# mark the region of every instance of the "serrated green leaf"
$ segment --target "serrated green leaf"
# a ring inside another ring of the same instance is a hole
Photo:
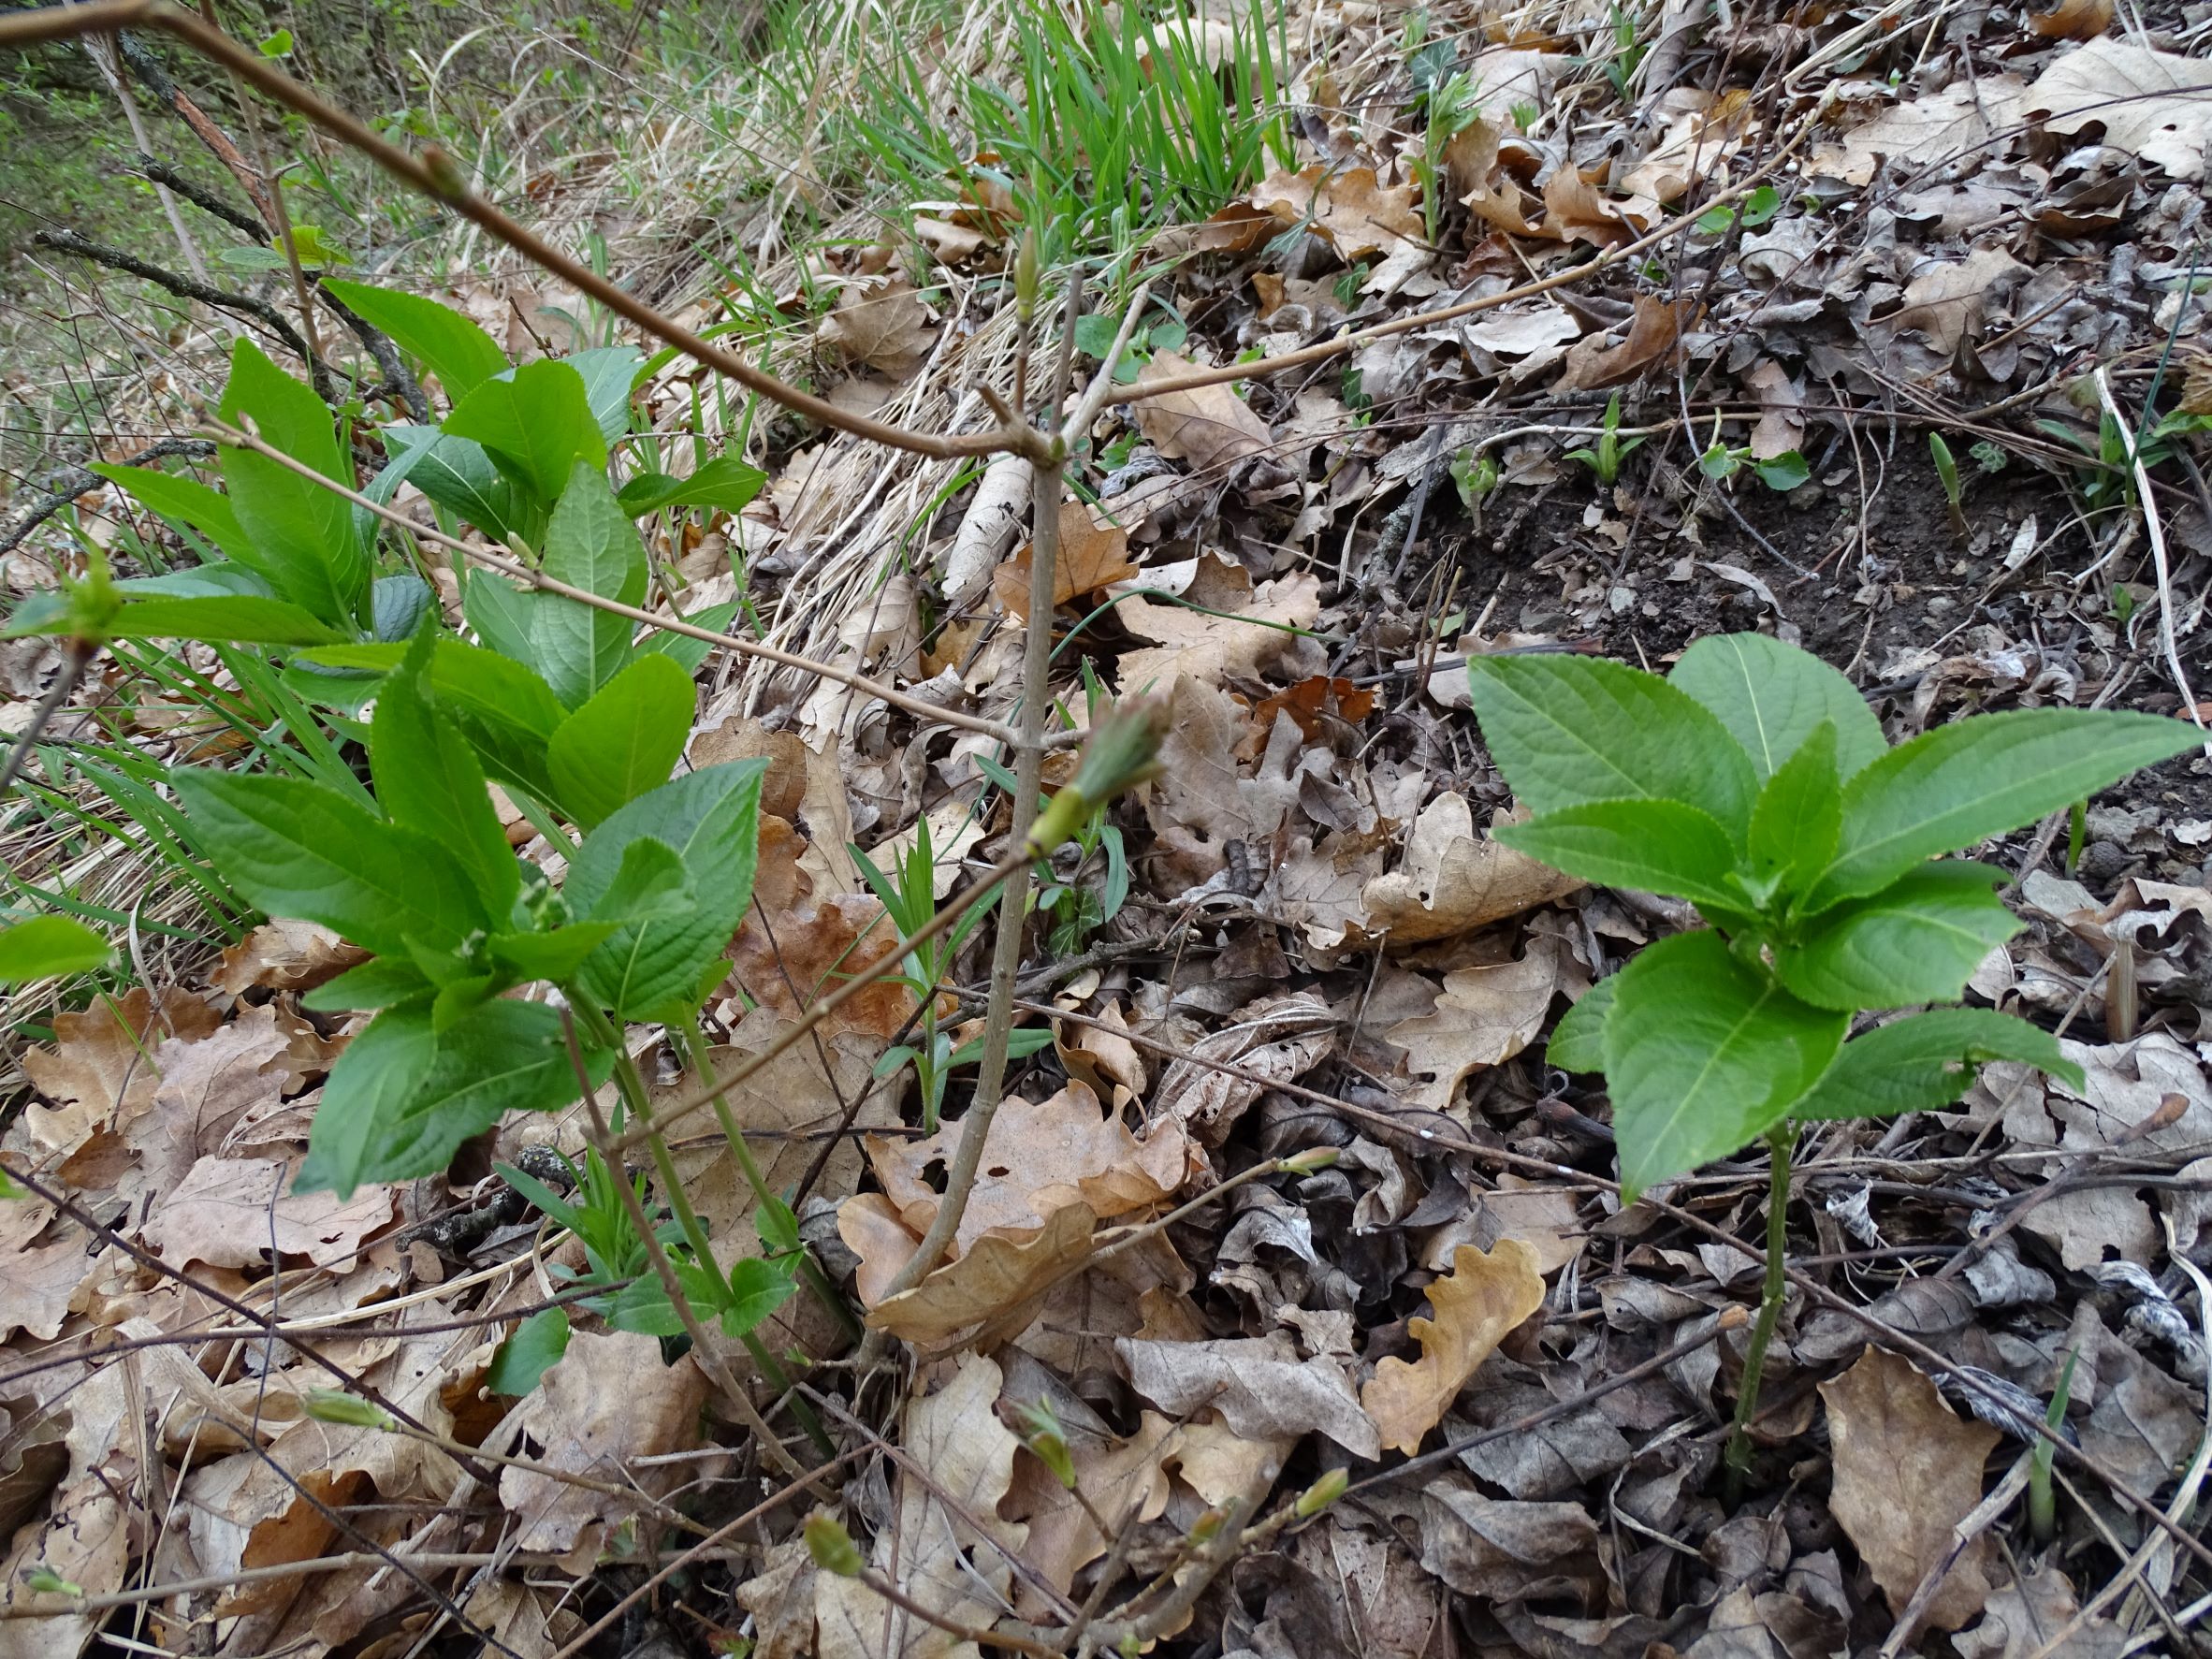
[[[486,944],[492,959],[522,981],[565,982],[573,976],[594,949],[614,932],[616,924],[610,922],[580,922],[543,933],[493,933]]]
[[[430,687],[442,709],[460,726],[491,777],[543,802],[555,799],[545,759],[553,733],[568,715],[541,677],[526,664],[495,651],[450,638],[440,638],[432,655]],[[317,648],[302,654],[309,661],[330,667],[387,673],[404,658],[404,646],[378,643]]]
[[[1612,662],[1558,656],[1475,656],[1468,663],[1474,705],[1493,758],[1517,793],[1540,815],[1611,800],[1669,800],[1698,808],[1717,821],[1735,841],[1744,835],[1757,783],[1749,759],[1713,714],[1665,680]]]
[[[401,482],[412,484],[432,502],[501,543],[517,534],[534,540],[535,517],[525,511],[514,487],[503,477],[482,444],[434,428],[394,423],[380,429],[380,435],[391,458],[365,495],[386,505]]]
[[[1669,674],[1668,682],[1713,712],[1747,751],[1761,783],[1772,776],[1823,720],[1835,725],[1838,772],[1846,780],[1887,751],[1880,723],[1856,689],[1841,673],[1812,654],[1759,633],[1743,633],[1705,637],[1692,644]]]
[[[1741,907],[1747,900],[1728,880],[1738,857],[1725,831],[1709,813],[1672,800],[1623,800],[1570,808],[1494,830],[1492,838],[1565,872],[1605,885],[1634,888],[1731,907]]]
[[[1899,1115],[1905,1112],[1936,1110],[1957,1100],[1972,1084],[1982,1064],[1998,1061],[2021,1062],[2060,1078],[2076,1089],[2086,1086],[2081,1069],[2064,1057],[2055,1038],[2028,1022],[1989,1010],[1948,1007],[1909,1016],[1851,1040],[1808,1094],[1790,1106],[1790,1116],[1805,1119],[1845,1119]]]
[[[465,1140],[496,1124],[508,1110],[553,1110],[577,1098],[579,1087],[560,1015],[545,1004],[496,998],[483,1003],[441,1034],[433,1031],[429,1010],[419,1004],[386,1011],[354,1039],[327,1080],[312,1129],[310,1152],[297,1183],[301,1190],[329,1188],[343,1198],[361,1183],[414,1179],[443,1171]],[[596,1084],[610,1069],[612,1055],[596,1055],[588,1070]]]
[[[630,841],[647,837],[668,843],[682,857],[698,897],[688,915],[624,926],[588,960],[576,980],[583,992],[625,1017],[642,1017],[666,1003],[692,997],[702,973],[732,939],[750,902],[757,850],[759,795],[765,762],[755,760],[703,768],[663,785],[624,807],[586,837],[570,867],[563,892],[578,914],[590,915],[613,884]]]
[[[1604,1029],[1618,989],[1618,974],[1596,981],[1559,1022],[1546,1049],[1547,1063],[1572,1072],[1599,1072],[1605,1066]]]
[[[450,403],[458,404],[481,384],[507,368],[506,357],[488,334],[473,321],[441,303],[411,294],[326,277],[322,286],[359,316],[389,337],[437,376]]]
[[[625,512],[635,517],[672,506],[707,506],[736,513],[757,497],[766,482],[766,473],[730,456],[711,457],[689,475],[677,477],[659,473],[643,473],[625,482],[617,498]]]
[[[343,498],[279,462],[253,450],[225,445],[218,456],[232,511],[243,539],[231,555],[267,578],[276,592],[334,626],[357,626],[364,621],[371,564],[356,533],[351,506]],[[335,483],[351,488],[354,475],[338,444],[329,411],[310,388],[282,372],[250,340],[238,341],[219,415],[227,425],[251,427],[262,440]]]
[[[689,676],[695,676],[714,647],[707,641],[668,631],[654,630],[636,648],[636,654],[655,653],[665,656],[677,664]],[[699,628],[716,633],[727,633],[739,608],[738,602],[731,601],[693,612],[685,619]]]
[[[496,1351],[484,1384],[493,1393],[510,1397],[522,1397],[535,1390],[546,1371],[563,1357],[571,1336],[570,1320],[564,1307],[544,1308],[524,1319]]]
[[[2040,709],[1975,717],[1940,728],[1888,752],[1846,784],[1838,851],[1810,885],[1798,909],[1809,914],[1853,897],[1875,893],[1928,858],[1971,847],[2065,807],[2145,766],[2170,758],[2204,742],[2194,726],[2162,717],[2106,711]]]
[[[768,1261],[754,1257],[738,1259],[730,1269],[727,1297],[719,1312],[722,1333],[733,1338],[745,1336],[779,1309],[792,1295],[797,1287],[793,1275]]]
[[[401,643],[413,638],[430,607],[431,592],[429,583],[409,571],[378,577],[372,582],[371,596],[371,632],[377,641]]]
[[[603,472],[579,461],[547,528],[543,568],[545,575],[599,596],[634,606],[644,599],[648,575],[643,545],[635,526],[617,502]],[[635,622],[553,593],[533,592],[517,596],[524,608],[532,662],[565,706],[577,708],[629,662]]]
[[[269,646],[312,646],[340,643],[351,634],[331,626],[298,604],[274,598],[241,595],[141,598],[125,604],[110,624],[114,635],[121,638],[173,639]]]
[[[127,599],[146,598],[274,597],[266,580],[246,566],[228,560],[174,570],[152,576],[126,578],[114,583],[114,591]]]
[[[1840,832],[1841,793],[1836,757],[1836,730],[1833,720],[1823,719],[1768,779],[1754,804],[1747,849],[1750,880],[1761,885],[1762,893],[1788,893],[1832,856]]]
[[[684,914],[695,900],[691,876],[680,855],[665,842],[647,835],[632,840],[625,846],[616,878],[593,907],[590,922],[609,929],[627,924],[677,917]]]
[[[375,956],[301,996],[300,1006],[312,1011],[341,1011],[386,1009],[428,994],[434,988],[419,968],[408,955]]]
[[[97,934],[68,916],[51,915],[36,917],[0,929],[0,985],[90,971],[104,966],[114,956],[111,947]]]
[[[520,890],[521,872],[491,802],[483,767],[458,725],[435,706],[429,685],[435,637],[427,631],[418,635],[402,665],[387,677],[380,689],[371,726],[371,768],[379,802],[394,823],[421,834],[449,851],[469,875],[488,919],[505,920]]]
[[[1741,1149],[1779,1121],[1832,1061],[1847,1029],[1848,1016],[1811,1008],[1735,958],[1716,933],[1703,929],[1661,940],[1642,952],[1615,977],[1620,986],[1604,1027],[1607,1076],[1625,1199],[1652,1184]]]
[[[666,781],[688,739],[696,705],[696,691],[688,674],[668,656],[643,654],[614,677],[554,731],[547,755],[548,771],[559,800],[581,826],[593,827],[628,802]]]
[[[1916,867],[1879,893],[1842,903],[1818,914],[1800,930],[1795,944],[1774,946],[1775,971],[1794,995],[1817,1006],[1847,1011],[1955,1000],[1979,962],[2023,925],[1994,895],[2003,872],[1970,862],[1943,861]]]
[[[382,955],[406,952],[410,936],[432,945],[455,942],[487,924],[480,899],[460,866],[433,840],[375,818],[333,789],[303,779],[251,776],[182,767],[171,772],[170,780],[217,869],[240,895],[270,915],[313,921]]]
[[[585,384],[587,402],[602,438],[610,444],[629,431],[631,421],[630,395],[645,359],[642,352],[631,345],[589,348],[560,359],[577,372]]]
[[[561,497],[580,461],[600,472],[607,459],[605,443],[589,404],[586,383],[575,368],[565,362],[543,359],[482,382],[456,405],[443,424],[444,431],[482,444],[503,473],[541,502],[550,506]]]

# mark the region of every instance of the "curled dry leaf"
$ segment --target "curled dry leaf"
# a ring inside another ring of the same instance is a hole
[[[2116,0],[2059,0],[2049,11],[2030,12],[2027,20],[2033,34],[2044,38],[2087,41],[2105,33],[2116,18]]]
[[[1028,515],[1033,477],[1030,462],[1017,454],[997,456],[986,467],[959,528],[941,560],[942,582],[948,611],[959,612],[977,600]]]
[[[1134,406],[1140,431],[1169,459],[1187,459],[1202,473],[1223,468],[1268,449],[1273,439],[1269,426],[1225,383],[1148,398]],[[1156,351],[1137,379],[1140,387],[1189,373],[1198,366],[1171,352]]]
[[[135,987],[119,999],[105,999],[81,1013],[62,1013],[53,1018],[54,1045],[24,1053],[22,1065],[32,1084],[54,1105],[30,1105],[6,1140],[10,1147],[24,1146],[41,1155],[70,1152],[99,1124],[117,1122],[146,1110],[161,1079],[148,1056],[165,1036],[188,1041],[211,1035],[220,1023],[215,1011],[198,998],[175,989],[163,993],[158,1011],[143,987]]]
[[[1981,1502],[1984,1462],[2001,1436],[1995,1428],[1958,1418],[1943,1400],[1934,1383],[1901,1358],[1870,1346],[1856,1363],[1818,1390],[1826,1404],[1834,1470],[1830,1507],[1859,1550],[1894,1612],[1901,1612],[1928,1571],[1951,1551],[1954,1528]],[[1990,1541],[1986,1535],[1975,1539],[1952,1565],[1924,1617],[1934,1630],[1956,1630],[1981,1611],[1989,1593]]]
[[[393,1221],[394,1190],[386,1186],[367,1186],[342,1202],[333,1193],[287,1191],[296,1164],[286,1159],[200,1157],[156,1208],[144,1230],[144,1240],[174,1266],[191,1263],[234,1268],[261,1264],[274,1256],[304,1259],[316,1266],[342,1270],[352,1264],[365,1240]]]
[[[1278,171],[1255,187],[1250,199],[1286,226],[1307,225],[1323,237],[1347,264],[1377,255],[1388,256],[1404,244],[1419,242],[1425,231],[1417,191],[1412,184],[1381,185],[1373,167],[1358,167],[1332,172],[1317,163],[1298,172]]]
[[[1062,502],[1058,517],[1058,541],[1054,581],[1054,605],[1096,593],[1139,574],[1128,557],[1127,534],[1118,527],[1097,525],[1089,508],[1079,502]],[[1003,609],[1017,618],[1026,619],[1033,543],[995,570],[993,589]]]
[[[835,310],[817,327],[816,342],[826,352],[843,361],[876,369],[894,378],[904,378],[921,365],[936,341],[937,326],[913,285],[899,279],[878,279],[847,288]]]
[[[1411,1103],[1441,1111],[1448,1106],[1461,1082],[1477,1070],[1501,1064],[1525,1049],[1543,1028],[1555,993],[1561,990],[1565,953],[1555,938],[1532,936],[1523,955],[1516,961],[1455,970],[1446,975],[1442,993],[1431,1013],[1397,1023],[1386,1032],[1389,1041],[1408,1051],[1408,1070],[1428,1077],[1430,1082],[1407,1097]]]
[[[1089,1259],[1098,1218],[1086,1204],[1073,1201],[1055,1211],[1033,1236],[1018,1240],[994,1234],[979,1240],[965,1255],[934,1270],[910,1289],[873,1304],[865,1321],[933,1355],[959,1347],[984,1349],[1022,1333],[1044,1295]],[[863,1297],[871,1282],[879,1295],[921,1240],[889,1216],[877,1195],[863,1194],[839,1208],[839,1236],[863,1258]]]
[[[1618,386],[1637,378],[1654,367],[1670,367],[1679,360],[1681,339],[1695,313],[1695,300],[1669,301],[1640,292],[1636,297],[1628,335],[1619,346],[1607,345],[1604,334],[1593,334],[1567,351],[1565,368],[1558,383],[1559,389],[1586,389]]]
[[[1369,882],[1362,895],[1365,922],[1352,936],[1355,943],[1386,940],[1401,947],[1449,938],[1567,895],[1586,885],[1526,855],[1474,834],[1472,809],[1464,796],[1448,792],[1430,802],[1416,817],[1400,869]]]
[[[1083,1083],[1073,1082],[1041,1103],[1015,1097],[1004,1100],[985,1136],[979,1176],[955,1236],[954,1248],[964,1252],[988,1233],[1015,1239],[1033,1235],[1065,1204],[1080,1201],[1100,1220],[1113,1220],[1159,1203],[1207,1165],[1203,1154],[1193,1147],[1180,1124],[1170,1119],[1140,1138]],[[932,1222],[942,1200],[928,1176],[933,1166],[950,1165],[965,1126],[953,1120],[930,1138],[908,1142],[868,1137],[865,1146],[885,1194],[903,1223],[918,1235]]]
[[[367,958],[368,953],[315,924],[295,920],[272,920],[251,930],[240,942],[224,950],[210,982],[215,989],[234,997],[253,987],[302,992],[319,985]]]
[[[517,1430],[543,1448],[539,1459],[554,1475],[512,1466],[502,1473],[499,1495],[519,1525],[517,1548],[564,1553],[583,1546],[595,1554],[608,1529],[691,1477],[684,1464],[639,1460],[696,1446],[706,1379],[688,1354],[672,1366],[663,1362],[659,1339],[634,1333],[579,1332],[518,1410]],[[637,1482],[640,1494],[635,1502],[560,1481],[558,1473]]]
[[[912,1600],[952,1623],[988,1627],[1009,1603],[1012,1576],[1008,1555],[1026,1543],[1026,1526],[999,1518],[998,1508],[1011,1483],[1018,1441],[997,1415],[1003,1373],[994,1361],[972,1355],[964,1357],[938,1392],[910,1399],[901,1419],[899,1441],[913,1467],[902,1461],[895,1492],[895,1515],[876,1534],[871,1564]],[[819,1659],[943,1659],[974,1654],[975,1647],[889,1604],[859,1579],[818,1574],[815,1605]]]
[[[1211,685],[1229,677],[1284,677],[1302,679],[1325,665],[1320,653],[1304,633],[1319,618],[1319,579],[1310,572],[1297,572],[1255,585],[1244,570],[1209,554],[1200,560],[1198,575],[1184,594],[1187,605],[1132,597],[1116,606],[1117,617],[1130,633],[1157,644],[1123,654],[1115,666],[1119,686],[1124,694],[1170,690],[1183,675]],[[1188,606],[1204,605],[1212,616]]]
[[[1279,1331],[1265,1338],[1196,1342],[1121,1338],[1113,1346],[1133,1390],[1167,1413],[1182,1415],[1212,1407],[1237,1435],[1253,1440],[1294,1439],[1317,1430],[1358,1457],[1373,1460],[1381,1454],[1375,1423],[1362,1410],[1340,1362],[1322,1355],[1301,1361],[1292,1338]]]
[[[1486,1253],[1472,1244],[1455,1251],[1453,1271],[1429,1287],[1433,1317],[1409,1319],[1407,1329],[1422,1347],[1422,1358],[1415,1363],[1385,1356],[1361,1393],[1361,1405],[1375,1424],[1384,1446],[1413,1454],[1466,1382],[1506,1335],[1542,1306],[1546,1292],[1535,1250],[1518,1239],[1506,1238]]]
[[[2093,122],[2103,129],[2103,143],[2135,154],[2179,181],[2204,177],[2212,134],[2212,62],[2129,44],[2103,36],[2056,58],[2021,97],[2022,112],[2040,115],[2050,132],[2072,135]]]

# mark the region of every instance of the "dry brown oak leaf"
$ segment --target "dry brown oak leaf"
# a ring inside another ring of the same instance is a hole
[[[1062,502],[1058,516],[1058,540],[1054,584],[1054,605],[1093,594],[1137,575],[1137,568],[1128,558],[1128,537],[1120,528],[1095,525],[1088,508],[1078,502]],[[1020,619],[1027,616],[1033,543],[994,570],[994,591],[1006,612]]]
[[[1413,1362],[1386,1356],[1361,1392],[1361,1406],[1378,1429],[1384,1446],[1413,1454],[1469,1378],[1506,1336],[1544,1303],[1545,1290],[1535,1249],[1518,1239],[1506,1238],[1487,1253],[1472,1244],[1458,1247],[1451,1273],[1429,1287],[1433,1317],[1408,1319],[1407,1329],[1422,1347],[1422,1358]]]

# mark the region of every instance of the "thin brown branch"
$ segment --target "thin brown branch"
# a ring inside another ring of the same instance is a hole
[[[927,702],[876,679],[809,658],[605,598],[547,575],[511,558],[419,524],[396,510],[323,474],[258,436],[211,419],[204,429],[217,443],[249,450],[290,470],[426,542],[445,548],[536,589],[651,627],[832,680],[927,720],[980,733],[1010,747],[1017,735],[1001,723]]]
[[[759,395],[826,427],[900,450],[943,459],[1009,450],[1030,454],[1043,446],[1037,435],[1021,429],[943,436],[918,432],[859,415],[778,379],[665,315],[541,238],[467,188],[449,157],[434,148],[418,156],[398,148],[348,113],[337,109],[200,19],[161,0],[94,0],[82,6],[48,7],[0,19],[0,49],[134,27],[160,29],[175,35],[244,81],[370,158],[398,178],[435,199],[647,333]]]

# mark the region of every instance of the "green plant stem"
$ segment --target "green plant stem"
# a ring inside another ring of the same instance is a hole
[[[712,1103],[730,1149],[759,1205],[771,1206],[785,1202],[768,1186],[728,1103],[726,1092],[717,1092]],[[802,1246],[799,1261],[801,1273],[814,1298],[838,1323],[850,1341],[861,1341],[864,1329],[844,1299],[831,1284],[811,1253]],[[703,1082],[712,1083],[716,1076],[706,1039],[696,1013],[682,1026],[691,1058]]]
[[[1795,1127],[1786,1119],[1768,1133],[1770,1155],[1770,1185],[1766,1251],[1766,1270],[1761,1303],[1747,1348],[1733,1425],[1726,1450],[1730,1505],[1735,1503],[1751,1460],[1749,1428],[1756,1414],[1766,1355],[1786,1295],[1787,1213]]]
[[[633,1118],[648,1131],[646,1142],[671,1210],[696,1257],[718,1280],[722,1277],[704,1226],[691,1203],[675,1165],[673,1156],[653,1117],[647,1089],[617,1030],[597,1009],[577,1002],[585,1028],[597,1041],[613,1046],[616,1056],[614,1073],[618,1087]],[[753,1331],[747,1330],[738,1336],[763,1375],[777,1391],[788,1398],[794,1415],[825,1457],[836,1455],[836,1447],[810,1405],[793,1392],[789,1375]],[[627,1188],[618,1168],[616,1186]],[[699,1333],[691,1332],[695,1346]]]

